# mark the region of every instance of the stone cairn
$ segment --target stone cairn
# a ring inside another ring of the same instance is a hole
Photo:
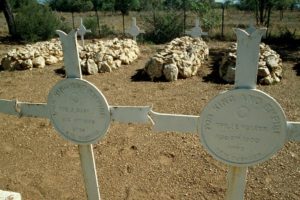
[[[149,76],[152,81],[155,79],[165,78],[168,81],[174,81],[180,78],[187,78],[196,75],[197,71],[208,57],[209,51],[207,44],[200,38],[193,38],[186,36],[185,37],[177,38],[168,43],[163,49],[158,51],[145,65],[144,72]]]
[[[127,65],[131,63],[139,57],[140,51],[136,41],[129,39],[120,40],[116,37],[115,39],[106,41],[102,41],[98,40],[84,46],[84,48],[81,48],[79,54],[81,66],[83,73],[88,74],[93,74],[107,72],[111,72],[111,71],[119,68],[122,64]]]
[[[121,40],[114,38],[116,39],[104,41],[96,40],[89,44],[88,44],[83,48],[79,45],[80,53],[79,53],[82,70],[84,74],[94,74],[104,72],[110,72],[115,69],[119,68],[122,64],[127,65],[131,63],[136,59],[137,59],[140,52],[136,42],[130,39]],[[61,45],[59,39],[52,39],[51,41],[43,42],[39,42],[32,45],[28,45],[11,50],[2,58],[1,65],[3,70],[26,70],[34,68],[43,68],[47,65],[55,64],[63,60],[63,55]]]
[[[18,70],[26,70],[34,68],[43,68],[47,65],[51,65],[63,60],[63,55],[61,45],[59,39],[53,39],[50,41],[42,42],[38,42],[32,45],[27,45],[24,47],[19,47],[15,49],[9,50],[7,54],[3,58],[1,61],[1,65],[3,70],[11,70],[9,71]]]
[[[260,50],[258,66],[258,74],[257,79],[259,84],[269,85],[277,83],[281,81],[282,75],[282,61],[279,54],[277,53],[273,50],[267,45],[261,42],[260,46]],[[222,79],[227,82],[232,83],[233,83],[235,78],[235,74],[236,56],[237,58],[236,51],[237,48],[236,43],[229,47],[229,51],[228,52],[222,59],[222,61],[219,68],[219,74]]]

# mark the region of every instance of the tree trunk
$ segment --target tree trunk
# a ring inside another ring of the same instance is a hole
[[[260,0],[259,3],[259,21],[261,25],[264,24],[264,14],[265,4],[264,0]]]
[[[184,11],[183,16],[184,20],[183,18],[183,34],[185,34],[186,24],[186,0],[183,0],[183,10],[184,8],[183,12]]]
[[[8,27],[9,31],[9,33],[14,39],[16,36],[16,29],[14,17],[9,3],[8,0],[0,0],[0,10],[3,10]]]
[[[97,8],[95,8],[95,12],[97,20],[98,32],[98,33],[99,38],[101,34],[100,25],[99,16]]]
[[[123,34],[125,37],[125,13],[122,13],[123,29]]]
[[[75,29],[75,25],[74,16],[74,12],[71,12],[72,16],[72,22],[74,31]]]
[[[284,20],[283,19],[283,12],[284,12],[283,8],[281,9],[280,10],[280,21]]]
[[[225,7],[223,2],[222,7],[222,22],[221,33],[221,37],[224,38],[224,15]]]
[[[259,25],[259,20],[258,7],[258,1],[256,0],[255,3],[255,13],[256,21],[256,25]]]
[[[272,7],[270,6],[269,5],[267,12],[267,17],[266,26],[267,28],[266,37],[270,37],[271,33],[269,29],[271,16],[271,11]]]

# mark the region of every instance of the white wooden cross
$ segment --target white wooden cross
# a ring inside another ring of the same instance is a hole
[[[203,35],[207,35],[207,32],[202,32],[202,30],[200,26],[200,23],[199,18],[196,18],[195,21],[195,28],[194,26],[191,30],[187,30],[186,33],[187,34],[193,37],[194,38],[201,37]]]
[[[242,200],[244,197],[244,193],[246,182],[247,168],[267,160],[279,150],[283,147],[284,143],[288,141],[300,141],[300,122],[291,122],[287,120],[281,107],[272,97],[256,88],[258,61],[259,57],[259,45],[262,35],[266,32],[266,28],[253,30],[251,33],[241,29],[235,29],[237,36],[237,61],[236,68],[235,85],[233,89],[222,93],[218,95],[212,100],[208,104],[203,110],[200,116],[174,115],[158,113],[151,111],[150,115],[155,124],[154,129],[160,131],[172,131],[198,133],[200,137],[200,141],[207,151],[216,159],[230,166],[227,177],[228,186],[225,200]]]
[[[142,31],[136,24],[136,18],[134,17],[132,17],[132,23],[130,29],[126,30],[126,33],[130,34],[133,38],[136,42],[136,40],[137,36],[141,33],[145,33],[143,29]]]
[[[126,123],[130,122],[137,123],[146,123],[148,120],[148,113],[151,107],[109,106],[103,94],[92,84],[82,78],[79,60],[76,37],[77,33],[73,30],[68,35],[61,31],[57,31],[60,37],[62,44],[64,56],[64,62],[67,78],[60,81],[50,90],[48,97],[47,103],[31,103],[19,102],[15,100],[8,100],[0,99],[0,112],[8,114],[15,115],[22,117],[36,117],[49,118],[57,132],[65,139],[79,145],[79,150],[84,179],[85,183],[86,193],[88,200],[100,200],[100,195],[93,152],[92,144],[104,137],[109,127],[111,121],[117,121]]]
[[[87,28],[83,25],[83,21],[81,17],[80,21],[80,25],[78,31],[77,30],[78,35],[82,36],[81,37],[82,45],[83,48],[84,46],[84,35],[87,33],[91,33],[91,30],[89,29],[85,29]]]

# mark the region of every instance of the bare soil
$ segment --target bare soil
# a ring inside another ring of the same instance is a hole
[[[226,191],[226,180],[227,166],[213,159],[202,147],[197,134],[180,134],[172,132],[163,132],[159,133],[152,131],[151,124],[125,124],[112,122],[106,136],[94,146],[94,150],[102,200],[148,200],[152,199],[173,200],[219,200],[223,199]],[[0,114],[0,189],[20,192],[24,200],[79,200],[86,199],[77,146],[61,138],[47,119],[21,118]],[[181,79],[175,82],[161,82],[137,81],[132,79],[139,69],[143,68],[147,60],[161,46],[149,45],[140,45],[141,55],[139,59],[129,66],[124,66],[117,71],[83,77],[99,88],[105,96],[110,105],[128,105],[137,106],[152,105],[154,111],[161,112],[194,115],[199,115],[206,104],[215,96],[222,91],[232,88],[232,85],[223,83],[215,77],[214,64],[229,43],[208,41],[211,51],[210,60],[202,67],[197,76],[187,79]],[[247,200],[300,200],[300,144],[295,142],[288,142],[279,152],[268,161],[253,167],[249,167],[245,198]],[[34,69],[30,71],[0,72],[0,98],[5,99],[16,99],[29,102],[45,102],[49,91],[62,77],[54,72],[61,67],[63,63],[43,69]],[[284,60],[284,78],[280,84],[269,86],[258,86],[258,88],[274,97],[281,105],[288,121],[300,121],[300,94],[299,59]],[[0,44],[0,51],[1,55],[14,46],[10,45]],[[299,58],[299,52],[293,52]]]

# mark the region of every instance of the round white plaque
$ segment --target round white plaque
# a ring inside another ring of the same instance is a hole
[[[87,81],[79,79],[66,79],[59,82],[53,87],[48,96],[48,103],[50,115],[50,120],[60,135],[66,139],[78,144],[88,144],[95,143],[106,134],[110,121],[110,115],[108,103],[100,91],[93,85]]]
[[[200,125],[198,131],[202,143],[209,153],[218,160],[224,163],[235,166],[250,166],[264,161],[268,159],[278,151],[283,145],[286,138],[287,130],[286,119],[281,107],[273,98],[259,90],[239,89],[225,92],[217,96],[206,106],[201,114],[200,121]]]

